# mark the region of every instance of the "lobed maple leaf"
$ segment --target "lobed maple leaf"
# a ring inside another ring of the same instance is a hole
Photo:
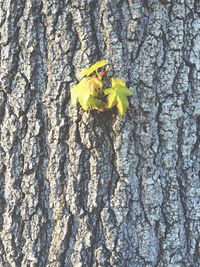
[[[98,71],[96,70],[108,64],[109,63],[105,60],[101,60],[99,61],[98,61],[90,67],[85,68],[80,72],[79,77],[81,78],[85,76],[90,76],[94,71]]]
[[[121,79],[117,79],[111,78],[111,88],[105,89],[104,90],[105,86],[110,86],[110,80],[108,75],[107,77],[107,70],[98,72],[97,70],[102,67],[109,63],[105,60],[98,61],[90,67],[85,69],[80,73],[80,77],[84,77],[81,81],[71,89],[71,99],[73,106],[78,101],[84,110],[95,109],[102,112],[115,106],[116,106],[120,115],[124,115],[129,105],[128,98],[132,93],[126,86],[125,81]]]
[[[96,80],[92,79],[94,78],[89,78],[85,77],[87,78],[82,79],[79,83],[72,88],[71,93],[71,97],[72,105],[75,105],[77,101],[77,99],[84,110],[88,110],[89,108],[100,109],[101,109],[103,105],[102,101],[95,97],[98,96],[98,90],[94,89],[96,88],[98,89],[103,86],[102,85],[101,83],[97,81],[99,79],[95,78]]]
[[[132,93],[126,86],[126,84],[124,80],[118,79],[113,79],[112,77],[112,88],[106,89],[104,90],[104,94],[109,96],[107,98],[107,103],[106,108],[109,109],[115,106],[115,104],[117,108],[120,115],[124,115],[129,105],[128,99],[127,97],[132,95]]]

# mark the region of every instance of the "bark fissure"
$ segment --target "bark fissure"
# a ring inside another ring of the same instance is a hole
[[[200,71],[199,22],[200,6],[197,0],[172,1],[168,0],[132,1],[61,0],[57,1],[37,0],[15,1],[11,0],[0,3],[0,56],[1,60],[0,83],[0,265],[4,267],[13,266],[60,266],[64,267],[99,266],[105,267],[184,266],[199,266],[200,206],[200,167],[199,152],[200,134]],[[83,111],[78,105],[72,107],[70,103],[70,89],[77,80],[79,70],[102,58],[108,60],[115,76],[126,79],[128,85],[133,92],[129,109],[124,117],[119,117],[115,110],[102,113],[95,111]]]

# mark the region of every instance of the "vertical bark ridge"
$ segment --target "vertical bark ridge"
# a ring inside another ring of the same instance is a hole
[[[199,181],[199,117],[200,113],[199,38],[199,8],[197,0],[176,1],[164,0],[134,1],[130,0],[108,1],[81,0],[67,1],[28,0],[24,2],[11,0],[0,3],[1,51],[0,113],[0,262],[1,266],[114,266],[118,267],[169,266],[199,266],[199,234],[200,230],[199,217]],[[123,117],[117,117],[113,110],[102,114],[93,111],[85,112],[79,107],[70,107],[70,88],[76,80],[78,71],[101,58],[109,59],[115,76],[126,79],[133,94],[127,114]]]

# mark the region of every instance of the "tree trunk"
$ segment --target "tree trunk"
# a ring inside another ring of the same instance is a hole
[[[198,0],[112,0],[56,0],[1,0],[0,8],[1,44],[0,121],[0,267],[53,266],[66,267],[141,267],[145,266],[164,267],[200,266],[200,57],[200,5]],[[129,109],[124,117],[120,117],[112,111],[101,113],[93,111],[85,112],[78,106],[73,108],[70,104],[70,89],[81,69],[94,63],[100,59],[108,59],[115,76],[125,79],[133,93]]]

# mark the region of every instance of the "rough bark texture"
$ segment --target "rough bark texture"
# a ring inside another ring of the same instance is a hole
[[[161,266],[181,267],[185,266],[200,267],[200,53],[200,7],[199,0],[73,0],[0,0],[1,50],[0,111],[0,266],[7,267],[34,266],[86,267],[105,266],[126,267]],[[84,67],[90,65],[100,58],[108,59],[116,76],[126,79],[134,95],[130,100],[131,104],[126,116],[119,118],[113,111],[102,114],[95,112],[83,112],[81,107],[70,107],[70,88],[75,81],[77,73]]]

